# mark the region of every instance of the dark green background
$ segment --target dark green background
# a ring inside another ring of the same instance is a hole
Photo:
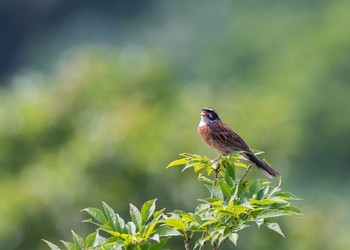
[[[350,1],[301,1],[96,1],[7,1],[0,2],[0,52],[1,56],[0,71],[1,82],[0,97],[0,249],[48,249],[41,239],[50,240],[57,244],[59,239],[70,240],[70,229],[83,236],[94,228],[80,222],[87,216],[79,212],[84,207],[100,207],[102,199],[127,218],[129,202],[139,207],[147,199],[158,198],[158,208],[190,210],[197,205],[196,199],[207,195],[206,190],[196,182],[195,176],[189,171],[182,174],[176,167],[165,171],[165,166],[184,151],[216,157],[216,153],[203,144],[196,130],[200,116],[200,108],[207,106],[215,107],[223,119],[243,137],[251,147],[264,150],[265,156],[283,177],[283,187],[304,199],[294,204],[303,209],[303,219],[279,219],[287,239],[263,228],[258,230],[255,225],[241,232],[237,249],[347,249],[350,244],[349,190],[350,186],[350,28]],[[181,242],[171,241],[169,247],[173,249],[184,249]],[[263,177],[258,171],[254,170],[251,177]]]

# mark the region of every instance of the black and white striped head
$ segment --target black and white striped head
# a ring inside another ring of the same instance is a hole
[[[208,123],[220,120],[220,119],[217,113],[213,108],[206,107],[201,109],[201,118],[200,125],[198,126],[203,126],[208,124]]]

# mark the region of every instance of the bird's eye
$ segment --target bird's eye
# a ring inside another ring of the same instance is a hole
[[[213,120],[214,116],[213,118],[213,113],[210,112],[208,113],[209,119]]]

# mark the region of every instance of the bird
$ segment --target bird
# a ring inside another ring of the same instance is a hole
[[[260,171],[261,171],[267,176],[271,178],[279,175],[280,174],[265,162],[256,156],[251,149],[244,140],[225,123],[219,118],[218,114],[215,109],[209,107],[201,108],[201,119],[198,127],[198,131],[202,138],[206,144],[220,153],[219,158],[221,154],[225,155],[233,152],[238,151],[245,155],[249,160],[257,166]]]

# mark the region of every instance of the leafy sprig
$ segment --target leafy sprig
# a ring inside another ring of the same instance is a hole
[[[89,214],[90,218],[84,221],[97,225],[97,229],[84,239],[72,231],[73,242],[61,241],[67,250],[101,249],[105,250],[126,249],[151,250],[161,249],[171,237],[183,237],[185,249],[203,249],[205,244],[210,244],[213,249],[220,249],[228,240],[237,246],[238,232],[254,223],[259,227],[263,225],[285,237],[278,223],[273,220],[281,216],[297,216],[301,215],[300,209],[292,205],[291,201],[300,199],[292,193],[281,190],[282,177],[278,179],[277,185],[272,185],[270,181],[263,179],[250,180],[244,181],[243,177],[237,178],[236,173],[236,167],[245,169],[244,178],[250,169],[249,161],[238,153],[220,157],[212,161],[207,157],[194,154],[184,153],[181,158],[170,163],[167,167],[183,166],[182,171],[192,169],[197,175],[199,181],[203,182],[208,191],[209,196],[198,200],[199,203],[193,212],[187,212],[180,210],[165,213],[165,209],[156,210],[156,199],[145,202],[140,210],[130,203],[130,221],[126,222],[106,203],[102,202],[103,210],[95,208],[88,208],[81,210]],[[60,250],[58,246],[50,242],[45,241],[52,250]]]

